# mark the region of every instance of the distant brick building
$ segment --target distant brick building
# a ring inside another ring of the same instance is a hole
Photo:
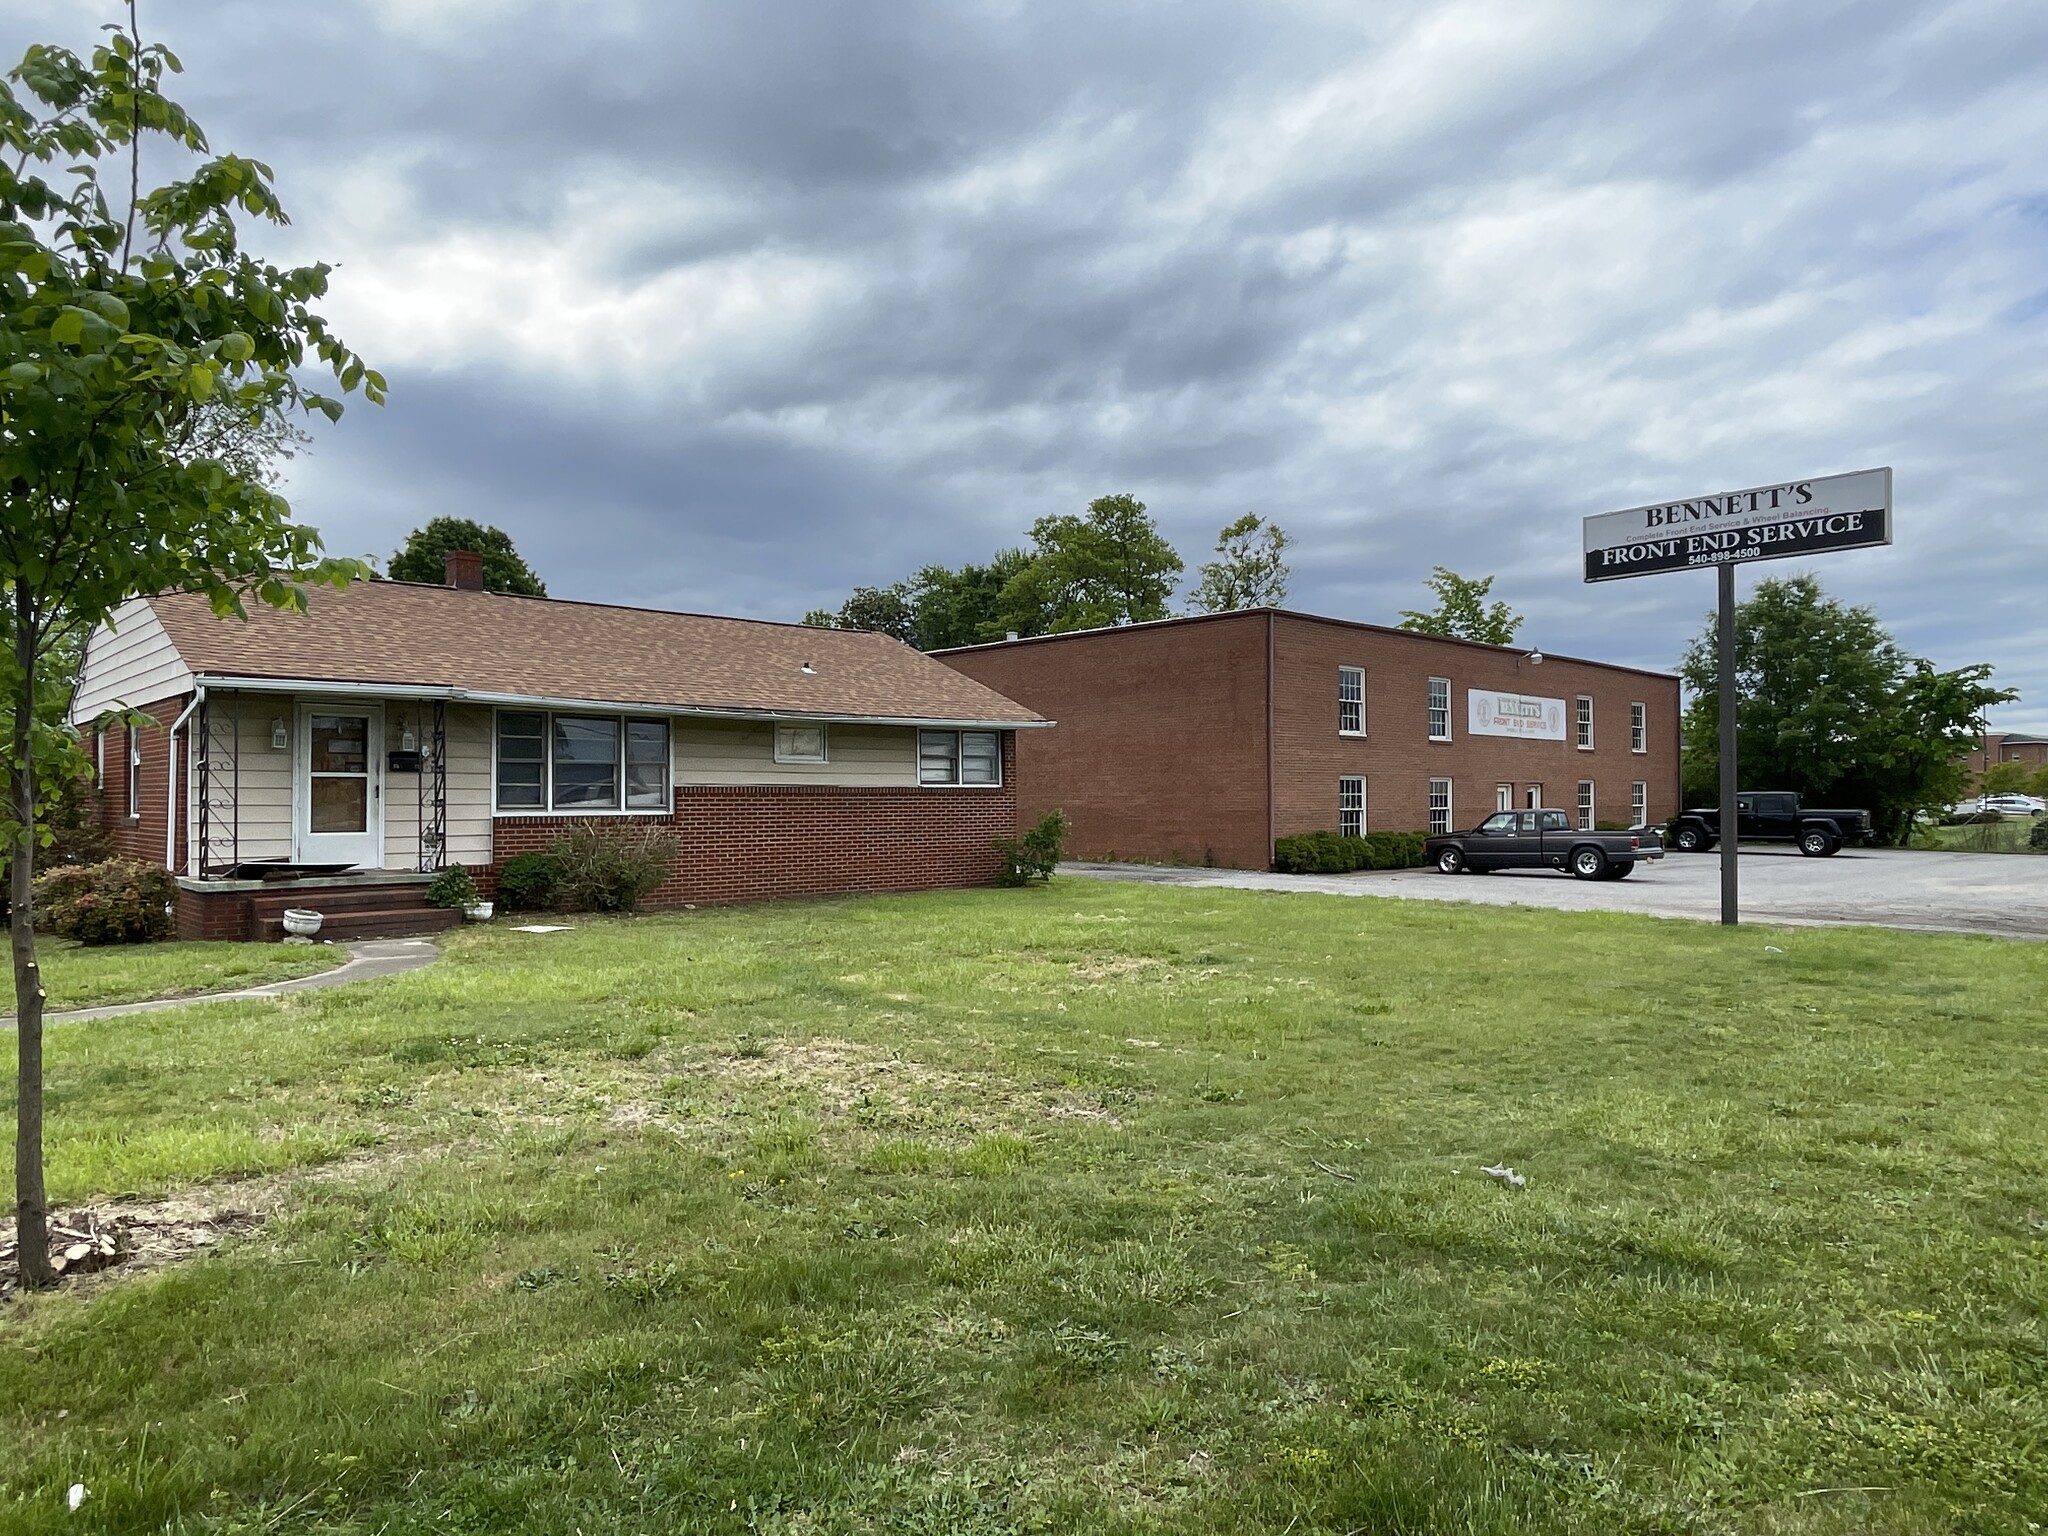
[[[2031,769],[2048,765],[2048,737],[2017,733],[1986,733],[1981,744],[1967,755],[1967,762],[1973,780],[1980,779],[1992,764],[2009,761],[2022,763]]]
[[[1257,609],[936,652],[945,663],[1055,722],[1056,730],[1020,733],[1016,743],[1019,814],[1026,822],[1057,806],[1071,817],[1074,854],[1267,868],[1277,836],[1308,831],[1411,830],[1469,826],[1501,805],[1544,804],[1568,809],[1585,825],[1660,822],[1679,809],[1679,683],[1672,675],[1462,641],[1280,610]]]

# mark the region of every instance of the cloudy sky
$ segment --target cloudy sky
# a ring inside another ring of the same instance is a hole
[[[1668,667],[1713,600],[1704,572],[1585,588],[1578,580],[1579,518],[1615,506],[1883,464],[1896,467],[1897,545],[1811,563],[1835,592],[1873,604],[1906,643],[1946,666],[1988,660],[2027,695],[1999,723],[2048,730],[2048,7],[2022,0],[1263,0],[1263,4],[749,0],[323,0],[320,5],[144,0],[145,25],[183,54],[182,95],[221,146],[269,160],[297,222],[263,250],[338,264],[329,318],[392,382],[386,409],[354,408],[293,472],[293,500],[338,552],[386,555],[419,520],[450,512],[505,526],[557,594],[786,618],[927,562],[984,558],[1039,517],[1121,489],[1143,497],[1193,566],[1226,519],[1257,509],[1293,533],[1295,606],[1389,622],[1434,564],[1493,574],[1543,648]],[[13,0],[0,41],[87,40],[110,5]]]

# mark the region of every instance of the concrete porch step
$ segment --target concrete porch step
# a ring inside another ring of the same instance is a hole
[[[335,911],[320,905],[324,920],[318,938],[340,940],[421,936],[438,932],[460,925],[460,911],[419,905],[399,907],[365,908]],[[250,936],[261,942],[276,942],[286,937],[280,910],[276,913],[250,915]]]

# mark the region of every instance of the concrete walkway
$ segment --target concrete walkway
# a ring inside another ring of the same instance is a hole
[[[400,974],[422,967],[439,957],[439,949],[427,939],[408,938],[354,941],[345,945],[351,959],[329,971],[239,990],[117,1004],[44,1014],[45,1025],[73,1023],[215,1002],[269,999],[293,992],[322,988]],[[0,1028],[13,1028],[13,1015],[0,1016]]]
[[[2048,939],[2048,857],[1877,849],[1844,850],[1833,858],[1807,860],[1788,848],[1743,848],[1741,855],[1742,913],[1745,922],[1790,925],[1872,925],[1919,932],[1978,934],[2037,940]],[[1446,877],[1431,869],[1300,876],[1226,869],[1075,863],[1061,865],[1062,872],[1083,877],[1193,887],[1215,887],[1620,912],[1712,922],[1718,919],[1719,857],[1672,853],[1621,882],[1587,882],[1544,871],[1509,871],[1486,876]]]

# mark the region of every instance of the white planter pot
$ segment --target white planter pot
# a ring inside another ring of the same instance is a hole
[[[311,937],[318,933],[324,921],[323,914],[315,910],[294,908],[285,910],[282,916],[282,922],[287,934],[299,937]]]
[[[492,918],[494,911],[494,903],[490,901],[478,901],[463,906],[464,917],[473,921],[484,921]]]

